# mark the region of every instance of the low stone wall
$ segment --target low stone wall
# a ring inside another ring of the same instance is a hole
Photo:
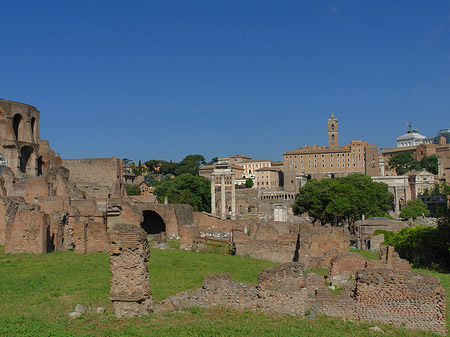
[[[254,286],[233,282],[228,274],[220,274],[206,277],[202,288],[180,293],[165,300],[154,307],[154,312],[161,312],[180,309],[193,306],[200,306],[204,307],[220,305],[240,310],[255,310],[278,314],[303,315],[311,308],[319,313],[346,319],[367,321],[397,325],[412,329],[431,331],[442,335],[446,335],[445,304],[445,291],[437,277],[409,272],[385,269],[365,270],[357,270],[355,280],[346,287],[341,296],[330,296],[324,285],[324,278],[313,273],[305,275],[302,270],[301,264],[294,262],[263,270],[258,277],[258,285]]]

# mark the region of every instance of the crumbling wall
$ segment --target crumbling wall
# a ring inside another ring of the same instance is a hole
[[[72,242],[71,238],[66,237],[69,235],[68,226],[69,219],[68,218],[68,213],[63,211],[55,211],[50,214],[49,221],[49,246],[49,251],[59,251],[70,250],[72,247],[65,242]]]
[[[102,198],[108,198],[112,196],[124,196],[122,160],[113,157],[111,158],[100,158],[78,159],[64,159],[62,165],[67,168],[70,172],[69,180],[77,185],[79,189],[85,192],[88,196]]]
[[[149,280],[149,276],[148,265],[150,252],[146,234],[139,226],[119,224],[114,227],[114,231],[110,234],[110,265],[111,277],[110,300],[112,301],[116,316],[120,318],[127,317],[139,316],[146,313],[152,306],[152,293]]]
[[[14,214],[13,220],[9,223],[7,222],[5,233],[5,253],[30,253],[39,254],[47,252],[47,237],[49,234],[49,218],[47,214],[34,209],[20,208],[21,204]]]
[[[350,278],[354,278],[358,270],[365,269],[388,269],[402,271],[411,271],[411,267],[408,261],[400,258],[392,246],[383,246],[380,250],[380,260],[368,260],[361,255],[353,252],[340,253],[331,260],[328,270],[328,281],[335,285],[340,286],[347,283]]]
[[[355,308],[355,318],[366,321],[373,321],[400,326],[411,329],[417,329],[435,332],[446,335],[445,306],[445,291],[437,277],[432,275],[384,269],[377,270],[359,270],[357,273],[353,299]]]
[[[297,235],[288,235],[271,237],[271,240],[255,240],[243,232],[234,232],[234,241],[237,255],[249,256],[254,258],[283,263],[292,262],[294,259],[296,249]]]
[[[293,262],[263,270],[258,276],[258,308],[263,311],[271,313],[280,314],[278,313],[293,315],[304,315],[308,308],[308,292],[307,279],[303,273],[302,266],[298,263]]]
[[[263,270],[258,276],[258,283],[256,287],[233,282],[227,274],[220,274],[206,277],[202,288],[180,293],[165,300],[154,308],[155,312],[177,310],[192,306],[210,306],[221,305],[241,310],[258,310],[278,314],[303,315],[311,308],[321,314],[353,320],[359,320],[397,325],[412,329],[431,331],[442,335],[446,335],[445,304],[445,291],[437,277],[423,274],[385,269],[365,270],[357,270],[355,281],[348,284],[341,296],[331,296],[324,285],[324,278],[313,273],[304,275],[301,264],[294,262]]]
[[[109,252],[109,236],[107,232],[106,224],[102,222],[97,222],[88,222],[86,228],[86,253]]]

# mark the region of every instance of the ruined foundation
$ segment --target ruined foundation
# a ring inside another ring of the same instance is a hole
[[[387,269],[356,270],[356,278],[345,286],[341,296],[330,296],[323,277],[313,273],[305,274],[300,263],[292,262],[263,270],[258,276],[258,285],[256,286],[233,282],[228,273],[207,276],[204,280],[202,288],[185,291],[167,299],[154,307],[154,312],[163,312],[195,306],[208,307],[219,305],[239,310],[262,311],[275,314],[283,314],[304,316],[308,310],[312,309],[321,314],[353,320],[369,321],[434,332],[446,336],[445,301],[445,291],[437,277],[430,275]]]
[[[149,280],[149,274],[148,267],[150,250],[148,245],[146,233],[141,229],[132,225],[119,224],[114,226],[114,231],[110,236],[110,263],[111,277],[110,300],[112,301],[116,317],[120,318],[129,317],[135,317],[147,314],[152,305],[152,293]]]

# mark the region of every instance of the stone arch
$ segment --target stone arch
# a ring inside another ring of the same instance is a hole
[[[19,131],[23,131],[20,129],[21,122],[23,118],[22,119],[22,115],[18,114],[15,114],[13,117],[13,128],[14,134],[16,138],[17,142],[19,139],[19,135],[20,137]]]
[[[35,130],[36,126],[36,121],[35,117],[32,117],[30,122],[31,124],[31,128],[32,142],[36,142]]]
[[[156,212],[152,210],[144,210],[143,213],[143,221],[141,222],[141,226],[147,233],[148,234],[156,234],[164,232],[166,232],[166,225],[162,217]]]
[[[29,169],[32,163],[32,161],[30,161],[30,158],[33,154],[33,148],[30,146],[23,146],[20,151],[20,170],[22,173],[26,173],[27,171],[27,169]]]

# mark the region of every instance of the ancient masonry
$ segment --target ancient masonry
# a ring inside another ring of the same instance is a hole
[[[302,315],[312,309],[321,314],[353,320],[370,321],[435,332],[446,336],[445,305],[445,291],[436,276],[385,269],[357,270],[356,279],[345,287],[342,296],[330,296],[323,277],[313,273],[304,274],[301,264],[293,262],[264,270],[259,274],[257,286],[233,282],[228,273],[209,276],[205,278],[201,289],[189,290],[166,299],[154,308],[155,313],[171,310],[180,310],[186,307],[198,306],[207,307],[220,305],[240,310],[262,311],[277,314]]]
[[[140,316],[147,313],[152,305],[152,293],[149,280],[149,273],[148,269],[149,257],[149,248],[146,234],[142,229],[132,225],[119,224],[114,226],[114,232],[110,234],[110,262],[111,278],[110,299],[113,303],[115,314],[118,318]]]
[[[323,276],[312,273],[305,273],[300,262],[291,262],[263,270],[258,276],[258,286],[233,282],[228,272],[205,277],[202,288],[189,290],[168,298],[152,308],[155,313],[170,311],[196,306],[204,307],[223,306],[239,310],[262,311],[266,313],[296,315],[304,316],[310,309],[322,314],[347,319],[369,321],[434,332],[442,335],[446,335],[445,302],[445,291],[437,277],[395,269],[408,269],[409,265],[392,252],[392,248],[383,247],[381,261],[372,261],[345,253],[339,255],[330,262],[329,276],[339,276],[343,292],[338,296],[330,295]],[[118,317],[135,316],[144,313],[151,304],[151,292],[149,287],[146,254],[148,250],[138,231],[132,227],[118,227],[111,244],[111,299]],[[131,292],[132,286],[138,289]],[[145,279],[147,287],[143,284]]]

